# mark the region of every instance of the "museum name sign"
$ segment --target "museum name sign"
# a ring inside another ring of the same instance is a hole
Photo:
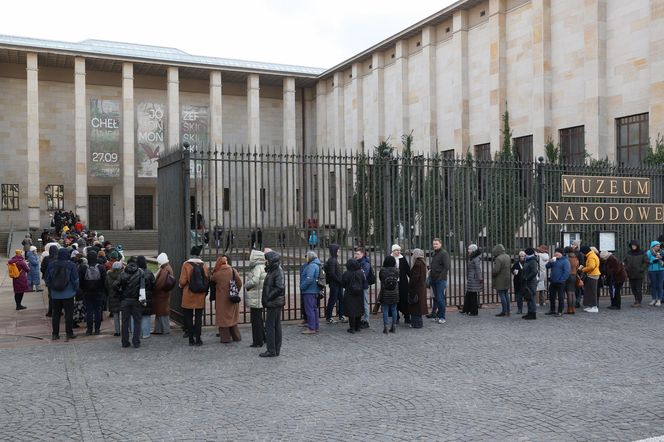
[[[548,202],[546,206],[545,216],[547,224],[664,224],[664,204],[638,203],[620,203]],[[651,198],[651,182],[649,178],[580,176],[562,175],[562,196],[570,197],[639,198]]]

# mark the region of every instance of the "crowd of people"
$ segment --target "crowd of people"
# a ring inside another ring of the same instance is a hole
[[[221,343],[241,342],[239,324],[241,300],[250,311],[252,339],[251,347],[267,347],[260,357],[279,357],[282,341],[281,320],[285,299],[285,278],[279,253],[270,249],[252,249],[244,281],[228,255],[219,256],[211,269],[201,258],[202,246],[193,246],[190,259],[183,263],[177,281],[167,255],[162,252],[157,258],[158,269],[155,275],[149,270],[145,256],[132,257],[125,261],[122,250],[94,232],[86,232],[74,215],[57,217],[53,238],[49,237],[41,260],[29,234],[7,264],[14,289],[17,310],[25,309],[21,301],[25,292],[41,290],[41,278],[45,281],[49,298],[48,316],[52,316],[52,340],[60,339],[60,319],[64,310],[66,339],[75,339],[74,330],[81,321],[86,325],[86,335],[99,334],[104,310],[114,321],[114,336],[120,336],[122,347],[140,347],[142,338],[170,333],[170,296],[177,283],[182,290],[184,335],[192,346],[201,346],[202,316],[208,294],[215,303],[217,334]],[[353,256],[342,265],[338,244],[329,245],[329,257],[323,264],[314,250],[308,250],[300,270],[299,291],[301,298],[303,335],[314,335],[320,332],[318,308],[326,290],[325,321],[330,324],[348,323],[348,332],[354,334],[369,327],[369,317],[382,309],[383,334],[396,333],[400,321],[415,329],[422,328],[424,316],[442,325],[446,322],[446,291],[452,262],[440,238],[434,238],[428,265],[424,250],[412,249],[410,263],[396,243],[376,274],[363,247],[354,248]],[[609,309],[621,309],[621,290],[627,281],[634,297],[631,307],[638,308],[642,305],[644,279],[648,277],[652,298],[650,305],[659,307],[664,299],[664,259],[659,241],[653,241],[645,252],[637,241],[629,242],[629,250],[622,260],[610,252],[599,250],[576,241],[571,246],[555,249],[551,257],[546,246],[522,250],[513,261],[500,243],[492,249],[491,287],[500,298],[501,309],[497,317],[511,317],[513,293],[518,313],[526,320],[537,320],[537,310],[548,304],[547,316],[575,315],[582,304],[586,313],[597,313],[599,288],[606,287],[611,298]],[[460,314],[478,316],[481,293],[485,285],[482,263],[483,251],[472,243],[467,249],[465,295]],[[374,309],[370,312],[369,287],[378,283],[380,288]],[[434,307],[429,311],[429,289]]]

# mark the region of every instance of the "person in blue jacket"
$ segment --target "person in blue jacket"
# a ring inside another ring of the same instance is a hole
[[[40,266],[39,257],[37,253],[37,249],[35,246],[31,246],[26,256],[29,264],[30,271],[28,275],[28,282],[32,291],[41,292],[42,290],[41,285],[40,270]]]
[[[661,244],[657,241],[652,241],[649,249],[646,254],[648,259],[648,274],[650,282],[652,300],[650,303],[651,306],[659,307],[664,299],[664,263],[661,248]]]
[[[306,313],[307,323],[307,329],[302,332],[304,334],[316,334],[319,330],[319,316],[317,311],[318,303],[318,296],[321,290],[317,284],[321,269],[321,262],[314,251],[308,251],[306,255],[306,263],[300,268],[300,288]]]
[[[317,234],[315,230],[311,230],[308,240],[309,250],[313,250],[317,247],[318,241],[318,239]]]
[[[545,315],[554,315],[561,318],[564,307],[565,293],[565,286],[570,274],[571,268],[570,263],[562,248],[556,248],[553,256],[546,265],[546,268],[551,270],[549,281],[549,291],[550,311]],[[558,300],[558,308],[556,312],[556,300]]]

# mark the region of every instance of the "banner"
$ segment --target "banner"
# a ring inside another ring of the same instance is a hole
[[[90,116],[89,121],[90,133],[88,167],[89,175],[93,177],[110,178],[120,178],[120,156],[121,148],[120,105],[118,101],[94,98],[90,100]]]
[[[189,142],[191,150],[203,150],[207,151],[209,148],[209,134],[208,130],[209,126],[208,106],[203,106],[183,105],[181,108],[181,134],[182,142]],[[204,170],[202,162],[196,162],[192,160],[190,166],[190,172],[192,178],[207,176],[207,170]]]
[[[136,149],[135,153],[136,171],[136,176],[140,178],[156,178],[160,153],[165,151],[165,132],[164,128],[165,118],[165,105],[157,103],[144,102],[138,104],[136,110]]]

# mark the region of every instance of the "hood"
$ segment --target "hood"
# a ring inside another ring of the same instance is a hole
[[[626,254],[633,255],[640,255],[644,253],[641,249],[640,247],[640,243],[636,240],[632,240],[629,244],[629,249]],[[632,251],[631,247],[632,245],[636,245],[636,249]]]
[[[60,261],[66,261],[70,260],[71,254],[71,253],[68,249],[64,248],[60,248],[57,252],[57,259]]]
[[[266,261],[264,252],[257,250],[252,250],[250,256],[250,263],[252,266],[261,265],[265,265]]]
[[[495,245],[492,251],[494,257],[496,257],[506,252],[504,246],[501,244]]]
[[[130,260],[126,267],[124,271],[130,274],[136,273],[139,269],[138,265],[137,265],[136,261],[132,260]]]
[[[361,269],[361,266],[359,261],[352,258],[346,262],[346,267],[348,271],[355,271]]]
[[[526,262],[530,261],[535,260],[538,258],[534,255],[528,255],[525,258],[525,260]]]
[[[337,257],[339,248],[340,248],[338,244],[331,244],[328,249],[329,249],[330,255],[332,257]]]
[[[157,262],[159,266],[163,266],[165,264],[169,263],[169,261],[168,257],[165,253],[161,252],[157,257]],[[117,252],[112,252],[111,255],[111,259],[116,259],[117,261]],[[115,258],[113,258],[113,253],[115,253]]]
[[[98,264],[97,263],[97,253],[96,253],[93,251],[88,251],[86,258],[87,258],[88,263],[90,266]]]
[[[51,245],[48,250],[48,256],[53,259],[56,259],[58,255],[58,247],[55,245]]]
[[[275,251],[271,251],[266,254],[265,253],[265,258],[268,263],[271,264],[279,263],[280,258],[280,254]]]

